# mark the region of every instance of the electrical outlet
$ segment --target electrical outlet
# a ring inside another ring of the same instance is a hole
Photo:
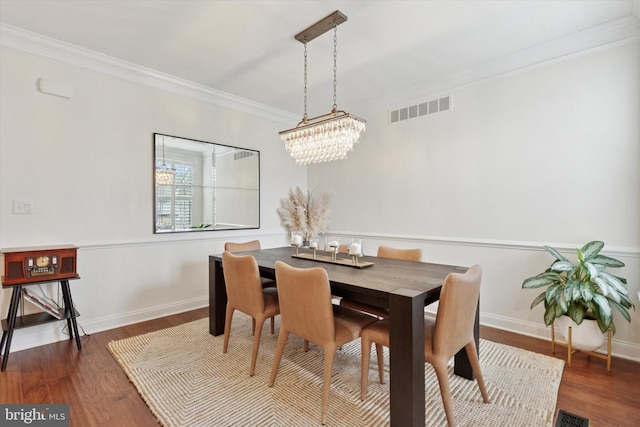
[[[32,212],[32,201],[30,200],[14,200],[13,203],[13,214],[31,214]]]

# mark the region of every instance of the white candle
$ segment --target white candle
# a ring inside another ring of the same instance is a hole
[[[315,241],[311,241],[309,247],[312,249],[317,249],[318,247],[318,243]]]
[[[299,235],[294,235],[291,240],[291,244],[295,246],[300,246],[302,243],[302,237]]]
[[[360,255],[362,249],[361,244],[357,243],[352,243],[349,250],[351,255]]]
[[[334,248],[339,246],[339,242],[335,240],[329,243],[329,246]]]

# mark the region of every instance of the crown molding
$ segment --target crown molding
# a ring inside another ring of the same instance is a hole
[[[631,42],[640,39],[640,0],[635,0],[632,7],[629,16],[615,20],[535,46],[517,51],[505,56],[470,67],[450,74],[442,78],[422,82],[392,96],[381,98],[380,96],[348,105],[349,110],[369,112],[387,109],[392,109],[405,105],[412,105],[432,95],[444,93],[465,86],[514,72],[549,63]]]
[[[348,109],[364,112],[384,110],[394,106],[410,105],[430,95],[441,93],[489,79],[543,64],[637,40],[640,36],[640,0],[634,0],[629,16],[615,20],[557,39],[455,72],[444,77],[423,82],[387,97],[377,97],[349,104]],[[223,107],[229,108],[284,124],[288,124],[299,119],[297,115],[183,79],[160,72],[16,27],[0,23],[0,47],[5,47],[98,72]]]
[[[299,120],[298,116],[240,97],[145,67],[128,62],[84,48],[6,24],[0,22],[0,47],[10,48],[21,52],[38,56],[119,78],[219,106],[232,109],[263,118],[285,124],[289,124],[293,120]]]

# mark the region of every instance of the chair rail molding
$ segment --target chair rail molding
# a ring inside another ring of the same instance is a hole
[[[580,243],[574,243],[536,242],[503,240],[434,236],[403,235],[370,233],[343,231],[327,231],[327,235],[350,237],[356,236],[372,240],[411,242],[421,244],[472,246],[500,249],[529,250],[534,251],[544,251],[544,246],[551,246],[563,252],[565,251],[574,252],[576,248],[584,246],[584,242]],[[631,247],[608,247],[602,252],[612,256],[616,256],[636,258],[640,258],[640,247],[635,248]]]

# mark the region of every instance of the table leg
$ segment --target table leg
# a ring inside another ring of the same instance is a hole
[[[398,289],[389,297],[390,324],[390,425],[394,427],[425,426],[425,419],[424,322],[424,309],[425,293],[408,289]]]
[[[210,256],[209,261],[209,333],[215,336],[222,335],[224,332],[227,297],[222,266],[222,262]]]
[[[82,346],[78,330],[75,307],[73,303],[69,284],[69,280],[60,280],[65,306],[65,310],[67,317],[67,322],[69,330],[70,339],[73,339],[75,335],[76,344],[79,351]]]
[[[2,343],[4,354],[2,362],[1,370],[5,371],[8,360],[12,338],[16,323],[16,320],[22,286],[18,285],[13,288],[12,296],[8,313],[7,322],[7,330],[3,332]]]
[[[454,374],[470,380],[474,380],[475,376],[469,360],[465,349],[463,348],[455,355],[454,360]],[[479,313],[480,303],[478,299],[478,301],[474,325],[474,335],[476,347],[479,356]]]

